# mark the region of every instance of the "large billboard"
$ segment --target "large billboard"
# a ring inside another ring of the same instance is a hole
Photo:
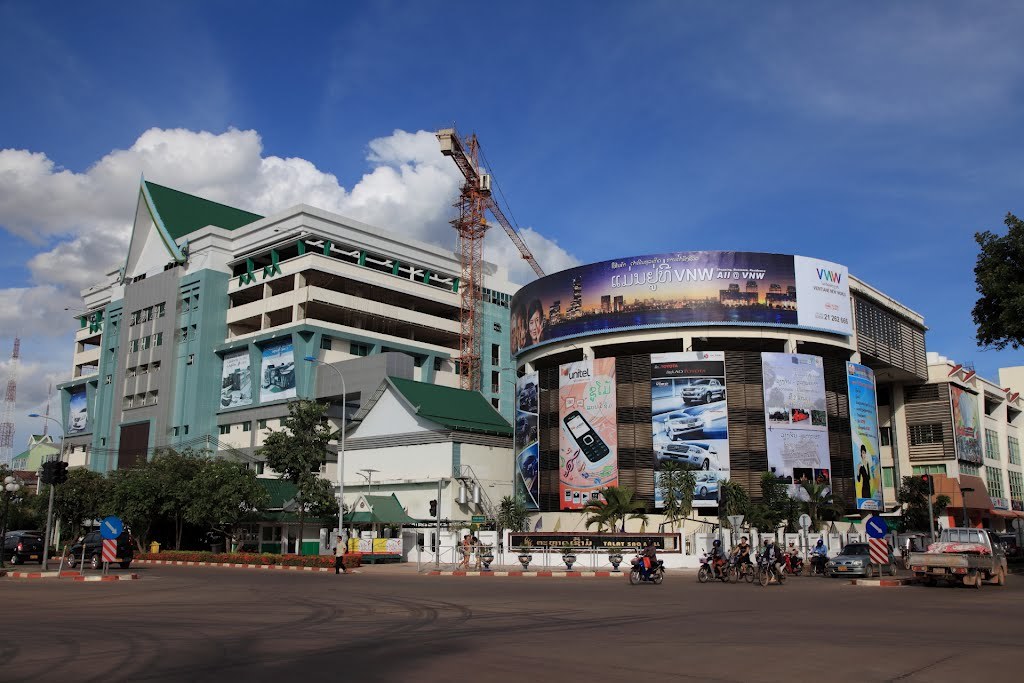
[[[539,510],[539,383],[538,372],[524,374],[516,380],[516,415],[514,436],[516,493],[529,510]]]
[[[251,363],[248,348],[227,354],[223,356],[222,377],[222,386],[220,404],[221,408],[230,408],[249,405],[253,402],[251,375]]]
[[[606,261],[569,269],[539,279],[521,288],[513,298],[511,317],[513,354],[556,340],[617,330],[700,325],[737,325],[801,327],[847,335],[852,334],[847,267],[808,257],[766,253],[701,251],[679,252]]]
[[[600,489],[618,484],[615,358],[600,358],[561,365],[559,371],[559,509],[577,509],[601,499]]]
[[[980,441],[979,416],[978,400],[976,395],[954,384],[950,384],[951,403],[952,411],[955,448],[957,458],[962,461],[979,464],[983,463],[982,448]]]
[[[270,343],[261,349],[262,359],[260,397],[260,403],[282,399],[292,398],[296,397],[295,368],[293,345],[291,340]]]
[[[790,495],[800,499],[808,497],[801,484],[812,482],[831,487],[831,474],[823,361],[819,356],[762,352],[763,387],[765,410],[768,468],[770,472],[787,484]]]
[[[87,395],[85,386],[80,386],[72,390],[69,396],[69,402],[68,425],[66,431],[68,435],[84,432],[86,431],[88,419],[87,406]]]
[[[883,509],[880,454],[879,449],[876,382],[873,370],[865,365],[846,362],[851,428],[851,439],[855,471],[856,505],[858,509],[879,511]]]
[[[688,469],[697,469],[693,500],[693,508],[717,506],[719,482],[729,477],[728,419],[726,400],[725,359],[723,352],[678,352],[651,355],[651,379],[652,421],[655,474],[655,507],[664,507],[659,484],[661,466],[666,463],[676,463]]]

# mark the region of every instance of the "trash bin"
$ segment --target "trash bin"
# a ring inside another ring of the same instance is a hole
[[[155,554],[160,552],[160,545],[158,542],[154,541],[150,543],[150,553],[151,553]]]

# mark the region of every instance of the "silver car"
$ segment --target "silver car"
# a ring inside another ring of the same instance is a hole
[[[670,439],[674,441],[679,439],[686,433],[704,428],[704,421],[702,417],[681,411],[670,413],[667,417],[664,423],[666,432]]]
[[[850,543],[843,548],[839,555],[829,560],[825,566],[825,573],[826,577],[847,576],[857,576],[868,577],[872,576],[876,569],[876,565],[871,564],[870,559],[869,545],[865,543]],[[889,563],[881,568],[881,572],[886,573],[891,576],[896,575],[896,569],[892,547],[888,546],[888,553]]]
[[[719,469],[716,449],[709,444],[702,444],[688,443],[682,444],[670,443],[658,446],[658,459],[662,461],[668,461],[695,466],[702,470],[715,470]]]

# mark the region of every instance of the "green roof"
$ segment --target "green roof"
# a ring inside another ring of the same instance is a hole
[[[512,427],[480,392],[448,387],[389,376],[390,382],[415,409],[417,415],[457,431],[477,432],[512,437]]]
[[[366,495],[362,497],[372,509],[372,511],[356,511],[346,514],[346,523],[359,524],[414,524],[418,522],[411,518],[404,510],[394,493],[389,496],[380,496]]]
[[[269,510],[281,510],[288,503],[296,497],[297,490],[296,486],[289,481],[281,479],[269,478],[257,478],[258,483],[264,487],[268,494],[268,501],[264,509]]]
[[[205,199],[147,181],[144,182],[157,212],[172,239],[176,241],[196,230],[211,225],[225,229],[232,230],[252,223],[264,217],[259,215]]]

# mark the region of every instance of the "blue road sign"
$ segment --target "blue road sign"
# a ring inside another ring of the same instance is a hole
[[[866,527],[867,535],[873,539],[884,539],[888,531],[888,525],[882,517],[878,516],[873,516],[867,520]]]
[[[108,516],[102,520],[101,525],[100,524],[102,538],[111,540],[116,539],[120,536],[123,531],[123,523],[121,519],[115,516]]]

